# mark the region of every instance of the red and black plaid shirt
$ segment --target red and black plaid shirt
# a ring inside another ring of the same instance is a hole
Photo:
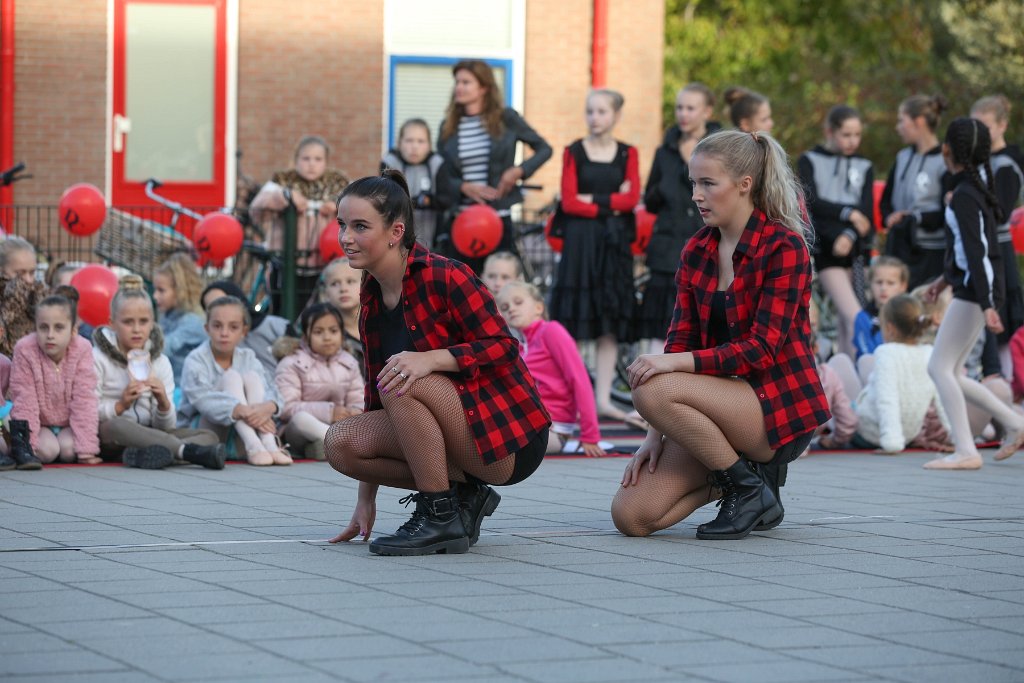
[[[520,450],[551,422],[519,352],[519,344],[510,334],[489,291],[464,264],[434,254],[417,244],[410,253],[403,283],[404,318],[416,351],[447,349],[456,359],[460,369],[458,373],[447,373],[458,391],[478,452],[485,463],[492,463]],[[360,331],[365,347],[365,403],[368,410],[382,408],[376,378],[386,361],[381,350],[380,328],[382,304],[379,283],[367,274],[361,289]]]
[[[685,245],[676,277],[678,295],[665,349],[669,352],[693,352],[696,373],[744,377],[755,390],[765,416],[765,426],[770,446],[775,449],[827,421],[831,417],[810,346],[809,307],[812,273],[808,251],[801,237],[784,225],[769,222],[765,214],[755,209],[733,254],[734,281],[726,291],[726,316],[732,341],[714,347],[709,325],[713,294],[718,288],[718,251],[720,236],[718,228],[704,227]]]

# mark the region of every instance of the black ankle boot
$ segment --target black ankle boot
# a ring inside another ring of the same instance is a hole
[[[42,468],[42,463],[35,455],[30,442],[30,432],[28,420],[10,420],[11,448],[10,457],[16,464],[17,470],[37,470]]]
[[[175,459],[169,449],[158,445],[144,447],[130,447],[125,449],[122,456],[122,461],[125,466],[144,469],[162,469],[171,465]]]
[[[7,471],[15,469],[17,463],[11,458],[8,454],[0,452],[0,471]]]
[[[187,462],[199,465],[205,468],[219,470],[225,468],[226,452],[224,444],[218,444],[207,446],[201,446],[194,444],[185,444],[182,454],[182,458]]]
[[[422,555],[434,553],[466,553],[471,543],[460,512],[459,497],[451,490],[435,493],[420,492],[408,495],[399,502],[416,502],[416,507],[410,519],[398,529],[394,535],[374,539],[369,546],[370,553],[382,555]]]
[[[788,471],[788,464],[756,464],[755,469],[775,496],[781,511],[777,518],[761,522],[755,527],[754,531],[761,531],[773,529],[780,525],[783,520],[785,511],[781,499],[780,488],[785,485]]]
[[[483,518],[492,514],[500,502],[501,496],[491,487],[482,483],[456,483],[455,488],[458,496],[464,525],[470,537],[470,545],[474,545],[478,541]]]
[[[773,520],[782,515],[782,510],[770,488],[768,488],[759,474],[753,471],[747,461],[742,458],[726,470],[711,471],[715,486],[721,490],[723,495],[718,516],[714,521],[699,526],[696,535],[699,540],[727,540],[744,538],[761,522]]]

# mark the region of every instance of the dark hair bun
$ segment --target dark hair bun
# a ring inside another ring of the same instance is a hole
[[[80,295],[77,289],[69,285],[60,285],[53,290],[53,295],[64,297],[76,305],[80,299]]]
[[[731,105],[743,98],[751,92],[746,88],[738,86],[734,86],[727,89],[723,94],[723,98],[727,104]]]
[[[411,198],[411,194],[409,188],[408,183],[403,173],[396,169],[386,168],[381,173],[381,177],[390,180],[399,185],[406,195]]]
[[[932,97],[932,103],[934,107],[936,115],[939,115],[948,109],[948,101],[942,94],[937,94]]]

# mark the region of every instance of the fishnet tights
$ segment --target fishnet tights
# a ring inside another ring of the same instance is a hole
[[[478,453],[459,397],[451,381],[443,375],[433,374],[418,380],[401,396],[385,394],[382,398],[384,408],[348,418],[331,426],[325,439],[326,458],[336,470],[359,481],[426,492],[437,492],[450,489],[450,482],[465,482],[467,474],[486,482],[500,484],[510,480],[514,469],[515,456],[511,455],[491,464],[485,464]]]
[[[767,462],[775,455],[768,443],[761,407],[751,386],[744,380],[688,373],[667,373],[657,375],[633,391],[634,404],[642,416],[666,437],[662,454],[653,474],[644,467],[636,484],[619,489],[612,503],[612,517],[617,528],[628,536],[645,536],[675,524],[715,497],[707,479],[710,471],[726,469],[737,461],[737,451],[755,462]]]

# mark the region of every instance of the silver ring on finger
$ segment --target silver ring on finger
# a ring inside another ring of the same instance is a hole
[[[407,379],[408,377],[409,376],[405,373],[400,373],[399,377],[400,376],[403,379]]]
[[[399,372],[399,369],[396,367],[398,366],[395,366],[391,368],[391,372]]]

